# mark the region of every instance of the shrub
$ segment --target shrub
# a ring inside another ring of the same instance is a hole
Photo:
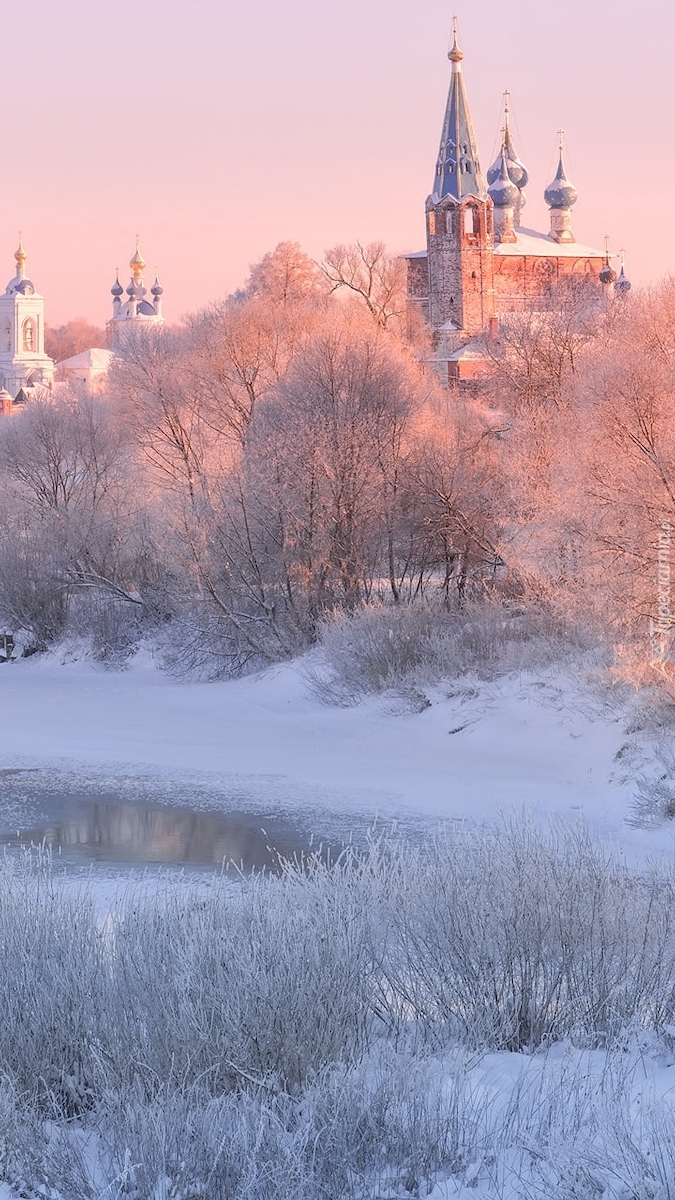
[[[280,877],[212,880],[208,888],[165,882],[155,893],[131,891],[97,924],[88,895],[61,886],[45,864],[4,863],[0,877],[0,1177],[27,1192],[50,1186],[64,1197],[106,1194],[169,1200],[372,1200],[376,1197],[422,1196],[446,1175],[508,1195],[508,1179],[520,1180],[517,1195],[601,1195],[618,1179],[637,1196],[661,1195],[675,1159],[671,1143],[629,1117],[631,1077],[621,1064],[631,1040],[651,1029],[671,1050],[675,997],[675,871],[665,866],[635,874],[578,828],[556,826],[547,833],[516,820],[500,828],[449,833],[418,847],[386,841],[347,851],[334,864],[315,858],[285,865]],[[488,1085],[473,1082],[478,1056],[492,1050],[529,1051],[498,1106]],[[579,1046],[571,1076],[560,1053],[548,1062],[541,1051],[564,1038]]]
[[[472,605],[455,612],[421,603],[405,605],[373,604],[352,614],[339,613],[319,627],[319,650],[305,675],[315,696],[327,703],[349,706],[369,694],[393,691],[408,696],[414,706],[425,707],[425,691],[441,681],[472,673],[484,678],[554,660],[570,652],[570,643],[561,625],[544,613],[494,604]]]

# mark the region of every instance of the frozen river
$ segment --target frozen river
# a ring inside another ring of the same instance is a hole
[[[142,654],[123,672],[104,672],[85,660],[62,663],[55,657],[20,661],[0,669],[0,844],[48,844],[64,862],[218,867],[226,859],[249,867],[268,867],[276,852],[289,855],[322,845],[337,848],[350,839],[361,840],[373,825],[416,837],[441,825],[494,823],[526,811],[534,821],[584,821],[593,832],[619,844],[631,859],[675,851],[673,823],[636,830],[630,820],[636,781],[643,772],[656,773],[654,716],[637,709],[631,697],[584,673],[554,667],[487,680],[463,679],[433,693],[433,702],[421,712],[392,696],[370,697],[347,709],[321,704],[308,687],[302,662],[287,663],[257,676],[211,684],[175,683]]]

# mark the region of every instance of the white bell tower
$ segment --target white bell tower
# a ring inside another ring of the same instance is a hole
[[[5,389],[15,398],[20,390],[38,385],[51,386],[54,374],[54,362],[44,353],[44,297],[37,293],[32,282],[25,274],[26,254],[20,238],[19,246],[15,254],[16,273],[0,297],[0,387]]]

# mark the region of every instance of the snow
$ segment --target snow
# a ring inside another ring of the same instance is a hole
[[[271,796],[296,810],[424,821],[489,820],[525,809],[539,817],[584,818],[592,830],[612,838],[632,853],[672,852],[671,829],[637,830],[628,824],[634,781],[617,767],[626,745],[630,705],[569,670],[553,669],[507,675],[493,681],[461,680],[421,712],[413,712],[392,698],[373,697],[351,708],[328,707],[311,695],[301,659],[240,680],[206,684],[177,682],[158,669],[150,656],[142,653],[125,672],[105,671],[87,659],[62,663],[57,654],[0,665],[0,770],[47,768],[91,780],[152,779],[194,788],[211,783],[225,794],[237,788],[264,804]]]
[[[346,709],[323,705],[310,691],[303,659],[243,679],[212,684],[180,683],[165,675],[145,652],[121,672],[105,671],[87,658],[65,662],[56,654],[0,665],[0,771],[39,770],[94,786],[119,780],[127,787],[155,780],[170,802],[177,782],[183,794],[210,787],[210,801],[227,806],[235,788],[261,803],[280,802],[319,821],[340,814],[344,820],[401,821],[407,828],[454,821],[494,821],[525,810],[537,820],[582,818],[593,832],[618,844],[631,862],[674,851],[670,826],[639,830],[629,823],[636,771],[650,762],[649,731],[637,731],[632,699],[579,670],[561,666],[509,674],[489,681],[465,678],[429,693],[432,703],[419,712],[395,696],[373,697]],[[604,1105],[605,1054],[559,1045],[540,1055],[500,1053],[478,1056],[466,1068],[471,1101],[496,1118],[514,1099],[531,1096],[533,1128],[546,1098],[558,1096],[562,1104]],[[436,1182],[429,1200],[490,1200],[497,1195],[506,1200],[547,1190],[534,1154],[505,1145],[498,1165],[476,1161],[455,1177]],[[655,1043],[626,1049],[624,1063],[626,1120],[637,1121],[643,1107],[672,1118],[675,1054]],[[97,885],[106,906],[113,902],[115,889],[103,877]],[[0,1200],[14,1200],[16,1193],[0,1181]],[[608,1198],[624,1196],[605,1174]]]
[[[604,259],[605,255],[603,251],[574,242],[568,243],[557,243],[549,235],[523,227],[519,227],[515,230],[517,238],[516,243],[496,243],[494,250],[495,256],[523,256],[557,258],[589,258]]]
[[[91,348],[64,359],[58,363],[57,367],[73,370],[79,368],[92,369],[103,372],[108,370],[114,356],[112,351],[99,348]]]

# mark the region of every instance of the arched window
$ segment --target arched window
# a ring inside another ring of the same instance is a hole
[[[3,351],[8,352],[12,350],[11,341],[12,331],[10,322],[6,322],[2,332],[2,347]]]
[[[36,330],[35,321],[29,317],[24,322],[22,328],[22,346],[24,351],[34,352],[36,348]]]
[[[474,205],[468,205],[464,212],[464,230],[465,234],[474,236],[480,233],[479,213],[478,208]]]

